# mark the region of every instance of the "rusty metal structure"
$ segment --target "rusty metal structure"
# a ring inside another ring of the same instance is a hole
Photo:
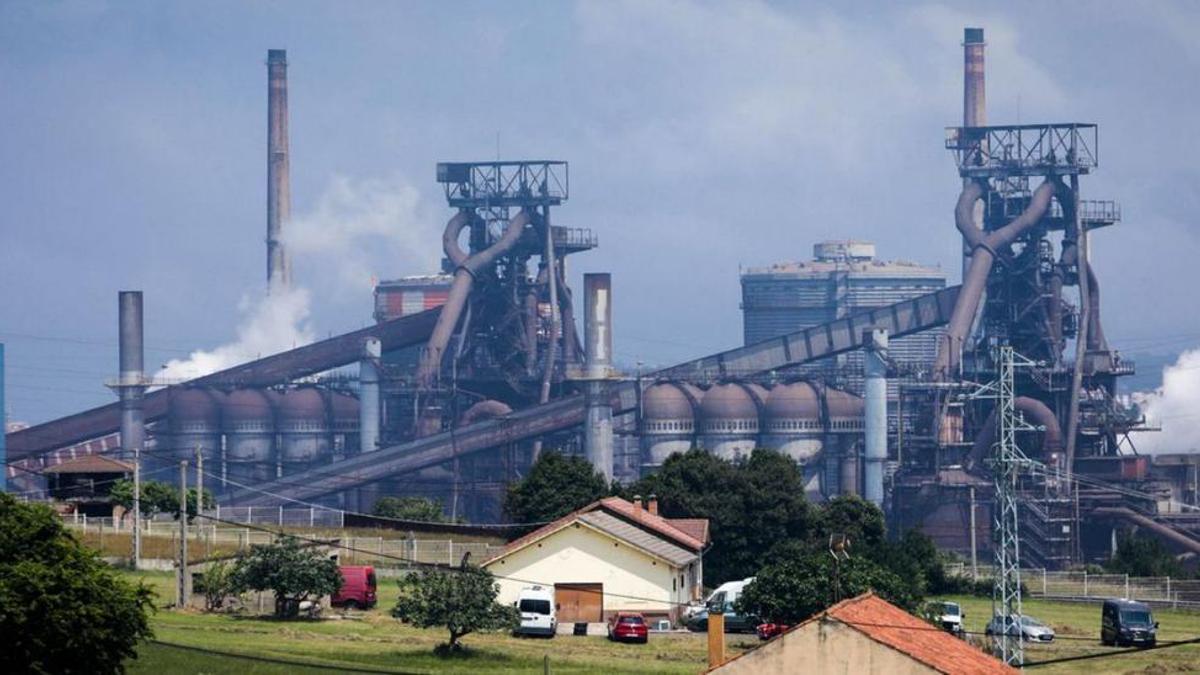
[[[740,347],[631,377],[613,363],[613,279],[607,274],[585,274],[582,303],[568,286],[567,258],[599,245],[592,231],[552,223],[570,196],[567,162],[544,160],[441,163],[435,171],[451,212],[441,240],[445,258],[441,272],[383,282],[375,293],[375,325],[139,396],[150,454],[177,459],[198,451],[224,480],[223,502],[261,506],[292,498],[365,511],[383,494],[416,494],[443,499],[452,515],[479,521],[497,519],[505,483],[523,474],[544,446],[582,455],[612,480],[653,472],[672,453],[696,447],[738,462],[757,446],[777,449],[800,463],[811,498],[856,492],[882,504],[896,530],[920,526],[946,549],[968,552],[975,539],[972,523],[993,523],[968,495],[978,495],[986,511],[994,496],[991,460],[998,441],[1020,447],[1031,461],[1015,480],[1012,519],[1020,529],[1020,564],[1056,567],[1095,557],[1109,542],[1111,528],[1082,529],[1081,522],[1148,529],[1179,549],[1200,553],[1200,517],[1159,511],[1158,503],[1181,499],[1200,506],[1200,462],[1183,458],[1156,469],[1128,440],[1142,418],[1118,396],[1118,382],[1134,368],[1106,343],[1101,320],[1099,278],[1088,257],[1089,236],[1122,220],[1116,202],[1083,200],[1081,180],[1098,168],[1098,128],[1090,122],[986,126],[983,29],[965,31],[963,124],[945,132],[963,188],[952,213],[963,248],[963,284],[876,306],[847,303],[817,324],[780,326]],[[9,459],[34,472],[73,456],[137,442],[137,429],[121,423],[127,400],[7,434]],[[288,212],[285,55],[272,49],[269,64],[268,197],[268,280],[273,285],[290,281],[280,237]],[[972,393],[995,378],[1001,346],[1028,357],[1030,365],[1013,372],[1009,410]],[[900,363],[907,336],[936,337],[936,355],[916,366]],[[849,377],[816,375],[815,364],[833,362],[865,370]],[[869,391],[870,406],[847,384],[856,381]],[[576,326],[576,306],[582,307],[583,336]]]

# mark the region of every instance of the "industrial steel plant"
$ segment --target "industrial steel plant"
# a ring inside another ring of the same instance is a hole
[[[963,125],[946,130],[944,142],[962,189],[944,234],[962,242],[962,286],[948,286],[942,269],[893,259],[865,240],[814,241],[814,259],[741,269],[745,345],[645,373],[620,368],[612,354],[622,328],[611,320],[621,285],[608,274],[586,274],[581,289],[568,285],[567,261],[601,245],[596,232],[571,226],[569,162],[549,159],[437,163],[430,173],[443,190],[446,206],[442,269],[411,270],[375,285],[374,325],[183,382],[155,382],[143,370],[142,292],[122,292],[118,298],[119,372],[110,384],[117,402],[7,434],[8,481],[26,491],[43,487],[40,472],[69,459],[97,453],[171,464],[201,456],[222,506],[276,507],[292,500],[367,513],[381,495],[410,495],[437,498],[471,523],[501,522],[504,486],[526,473],[541,452],[551,449],[583,456],[609,479],[627,482],[654,471],[673,454],[695,448],[738,462],[758,447],[782,451],[803,466],[810,500],[857,493],[885,508],[891,528],[921,528],[946,550],[991,557],[1019,535],[1021,564],[1055,569],[1105,556],[1115,528],[1135,526],[1160,538],[1175,551],[1200,554],[1200,516],[1196,480],[1200,455],[1143,455],[1129,439],[1145,422],[1119,386],[1135,370],[1104,337],[1100,271],[1089,262],[1089,241],[1122,220],[1117,202],[1090,196],[1085,181],[1099,166],[1098,125],[1073,121],[990,126],[986,120],[983,30],[965,30]],[[290,210],[287,61],[282,49],[268,53],[267,284],[274,293],[294,282],[285,245]]]

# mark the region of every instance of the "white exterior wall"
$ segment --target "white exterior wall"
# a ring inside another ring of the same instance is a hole
[[[603,609],[606,617],[614,611],[626,610],[659,615],[668,614],[674,617],[691,598],[693,585],[700,580],[699,560],[695,562],[695,578],[687,566],[681,569],[582,523],[576,522],[522,549],[494,561],[486,566],[495,576],[500,586],[498,602],[510,604],[517,600],[521,588],[537,583],[551,587],[557,583],[599,583],[603,585]],[[682,574],[683,584],[678,584]]]

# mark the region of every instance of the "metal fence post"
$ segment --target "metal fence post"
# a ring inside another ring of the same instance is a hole
[[[1129,587],[1129,576],[1126,572],[1124,576],[1124,581],[1125,589],[1124,596],[1126,599],[1130,598]]]
[[[1084,584],[1083,593],[1084,597],[1088,597],[1088,574],[1086,568],[1083,573],[1084,577]]]
[[[448,539],[447,543],[448,557],[448,566],[454,566],[453,541]]]
[[[1044,598],[1047,594],[1047,569],[1043,567],[1042,582],[1042,594]]]
[[[283,525],[283,512],[284,508],[281,503],[278,510],[278,524],[281,528]]]
[[[314,508],[310,506],[310,514],[309,525],[310,529],[314,527],[315,523],[315,515]]]
[[[1171,600],[1172,597],[1171,592],[1171,579],[1168,575],[1166,578],[1166,596],[1167,600]]]

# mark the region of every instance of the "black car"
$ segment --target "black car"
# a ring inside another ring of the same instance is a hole
[[[1154,646],[1156,642],[1158,624],[1154,619],[1150,608],[1144,603],[1127,600],[1110,599],[1105,601],[1102,609],[1101,632],[1101,640],[1103,645],[1127,645]]]

